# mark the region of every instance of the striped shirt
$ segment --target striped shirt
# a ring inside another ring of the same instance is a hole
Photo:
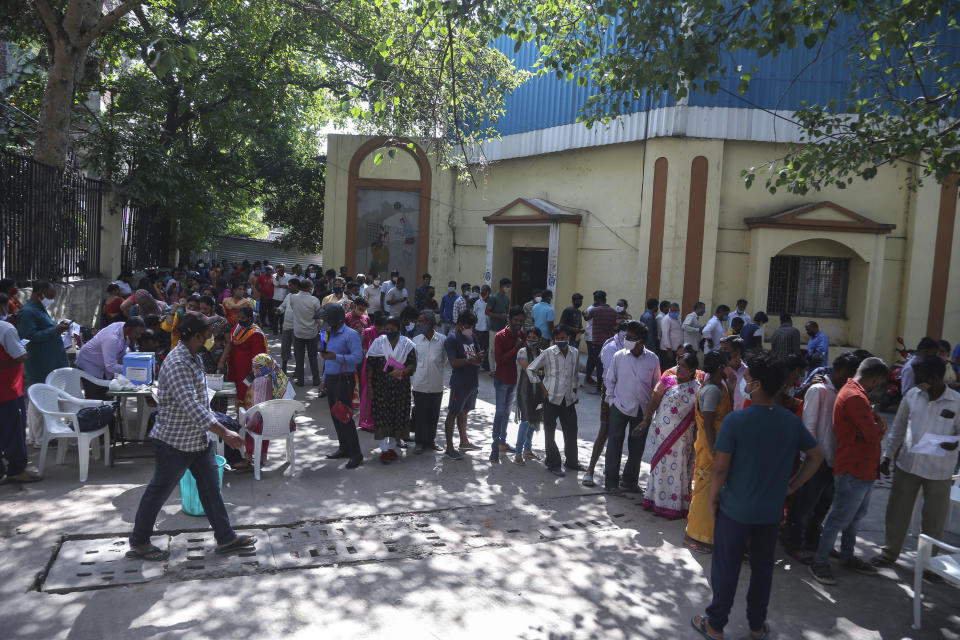
[[[592,324],[591,342],[602,345],[608,339],[617,333],[617,312],[606,304],[594,305],[589,312],[591,316]]]
[[[885,456],[896,460],[896,466],[906,472],[931,480],[949,480],[957,464],[959,448],[952,451],[941,451],[946,455],[913,454],[911,450],[926,433],[949,436],[960,436],[960,393],[947,387],[937,400],[931,400],[928,392],[918,387],[914,387],[904,395],[892,427],[892,433]]]
[[[187,347],[181,343],[171,351],[164,361],[159,373],[157,397],[159,407],[150,437],[161,441],[176,449],[187,452],[203,451],[209,444],[208,428],[219,421],[210,409],[204,369],[200,357],[191,353]]]
[[[566,401],[568,406],[577,401],[577,397],[579,353],[576,349],[568,348],[565,356],[558,345],[552,345],[537,356],[528,366],[526,373],[530,381],[535,385],[542,382],[547,391],[548,401],[552,404],[559,405]],[[536,371],[544,369],[544,374],[542,380]]]

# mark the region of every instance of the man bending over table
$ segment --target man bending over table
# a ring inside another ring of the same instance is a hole
[[[166,560],[170,555],[149,542],[159,512],[187,468],[195,478],[201,504],[213,529],[217,543],[216,552],[222,554],[255,546],[256,538],[248,535],[238,536],[232,529],[220,491],[214,445],[210,433],[221,437],[227,446],[242,450],[244,440],[235,432],[227,429],[220,424],[209,407],[204,369],[198,353],[211,334],[211,326],[216,319],[193,311],[184,313],[178,323],[180,341],[163,362],[159,375],[157,396],[159,407],[151,434],[155,457],[154,474],[141,499],[129,543],[131,548],[127,558],[155,561]]]

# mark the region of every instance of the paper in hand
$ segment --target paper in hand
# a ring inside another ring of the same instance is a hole
[[[946,456],[949,452],[939,445],[946,443],[947,444],[960,442],[960,436],[954,436],[938,434],[926,433],[916,445],[909,451],[914,454],[920,454],[936,456]]]

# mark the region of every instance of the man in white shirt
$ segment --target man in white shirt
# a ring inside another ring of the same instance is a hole
[[[660,327],[662,366],[672,366],[676,361],[676,352],[683,343],[683,332],[680,321],[680,307],[678,303],[673,302],[669,304],[667,313],[659,320]]]
[[[413,338],[414,348],[416,353],[417,365],[411,379],[413,398],[412,420],[415,439],[414,454],[421,454],[425,451],[442,451],[443,447],[437,446],[436,439],[444,387],[443,378],[447,357],[444,346],[445,337],[436,331],[436,316],[431,310],[425,310],[420,313],[417,322],[420,333]]]
[[[371,274],[365,287],[362,295],[368,300],[368,314],[371,318],[375,312],[382,310],[381,297],[381,282],[379,277],[375,274]]]
[[[727,378],[728,388],[733,388],[733,408],[736,412],[744,407],[746,398],[744,391],[745,384],[744,377],[749,367],[743,362],[744,340],[738,335],[732,335],[721,338],[720,343],[720,350],[727,354],[728,359],[725,373]]]
[[[720,342],[725,334],[725,330],[724,323],[730,311],[729,307],[725,305],[719,305],[716,310],[715,314],[707,323],[703,329],[703,337],[705,341],[703,349],[705,353],[720,349]]]
[[[701,338],[701,328],[699,324],[700,317],[704,315],[705,311],[705,304],[698,301],[691,312],[685,318],[682,324],[683,336],[683,343],[688,343],[693,345],[699,349]]]
[[[399,316],[401,312],[407,307],[408,294],[405,285],[405,279],[402,277],[398,277],[394,286],[387,291],[383,302],[390,316]]]
[[[304,386],[304,358],[305,352],[309,362],[314,386],[318,386],[320,381],[320,374],[318,360],[318,324],[316,318],[317,314],[322,307],[321,301],[312,295],[313,283],[308,279],[303,279],[299,292],[290,296],[288,303],[288,311],[293,314],[293,337],[295,368],[294,378],[297,386]]]
[[[857,357],[851,352],[847,352],[834,359],[831,374],[824,377],[823,381],[809,387],[804,397],[802,420],[807,429],[816,439],[824,454],[824,461],[811,478],[794,493],[783,532],[783,540],[788,553],[800,562],[808,563],[819,544],[821,527],[833,501],[834,491],[833,469],[836,445],[836,437],[833,430],[833,410],[838,392],[856,372],[859,362]]]
[[[283,319],[281,329],[281,368],[286,374],[288,362],[290,358],[294,337],[294,315],[290,308],[290,302],[300,289],[300,279],[292,276],[287,283],[289,295],[287,295],[281,303],[278,311]]]
[[[726,326],[727,329],[731,328],[731,324],[734,318],[741,318],[746,326],[751,320],[749,313],[745,310],[748,303],[746,299],[738,299],[736,303],[736,307],[729,315],[727,319]]]
[[[606,391],[606,401],[610,408],[605,465],[605,489],[610,493],[622,493],[620,486],[620,464],[623,448],[624,437],[627,436],[628,458],[623,470],[622,481],[625,491],[639,494],[638,477],[648,431],[637,429],[643,417],[647,403],[660,377],[660,365],[658,356],[644,346],[647,336],[647,327],[639,321],[631,321],[627,324],[623,347],[613,355],[608,367],[604,367],[604,384]]]
[[[912,451],[926,435],[958,437],[960,433],[960,393],[946,386],[943,381],[946,363],[936,355],[925,354],[914,358],[913,368],[917,384],[903,398],[894,421],[888,446],[880,466],[881,473],[889,476],[891,460],[895,460],[896,466],[885,517],[885,543],[881,553],[870,561],[876,566],[889,566],[895,563],[901,552],[919,490],[923,492],[922,522],[921,533],[941,540],[950,508],[951,478],[958,462],[958,441],[939,443],[937,454],[917,453]]]
[[[578,461],[577,425],[578,352],[570,348],[568,329],[562,325],[555,328],[553,332],[553,345],[543,351],[527,367],[526,374],[532,383],[539,386],[544,395],[544,429],[546,456],[545,463],[546,469],[556,476],[561,477],[567,475],[561,468],[561,458],[555,439],[556,423],[559,418],[563,435],[566,468],[574,470],[587,470]],[[538,374],[539,369],[544,371],[543,380]]]
[[[479,298],[475,300],[473,307],[473,311],[477,317],[477,323],[474,328],[474,332],[481,349],[484,353],[483,361],[481,365],[481,371],[490,371],[489,356],[489,344],[490,340],[489,331],[489,319],[486,313],[487,301],[491,293],[491,289],[489,285],[485,285],[480,289]]]

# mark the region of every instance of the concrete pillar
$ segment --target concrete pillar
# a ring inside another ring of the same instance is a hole
[[[486,285],[491,286],[491,289],[495,291],[497,289],[492,284],[492,278],[494,251],[495,225],[488,224],[487,229],[485,255],[484,282]]]
[[[559,222],[551,222],[549,228],[548,260],[547,267],[547,287],[554,295],[555,300],[556,294],[558,272],[559,232]]]
[[[886,236],[878,233],[873,240],[874,245],[872,259],[869,265],[869,271],[865,304],[864,318],[861,341],[861,346],[873,353],[881,353],[880,347],[876,344],[878,323],[880,315],[880,304],[882,296],[883,270],[886,242]]]
[[[108,191],[104,194],[101,218],[100,239],[100,258],[99,271],[108,281],[114,279],[122,269],[122,247],[123,207],[114,191]]]

